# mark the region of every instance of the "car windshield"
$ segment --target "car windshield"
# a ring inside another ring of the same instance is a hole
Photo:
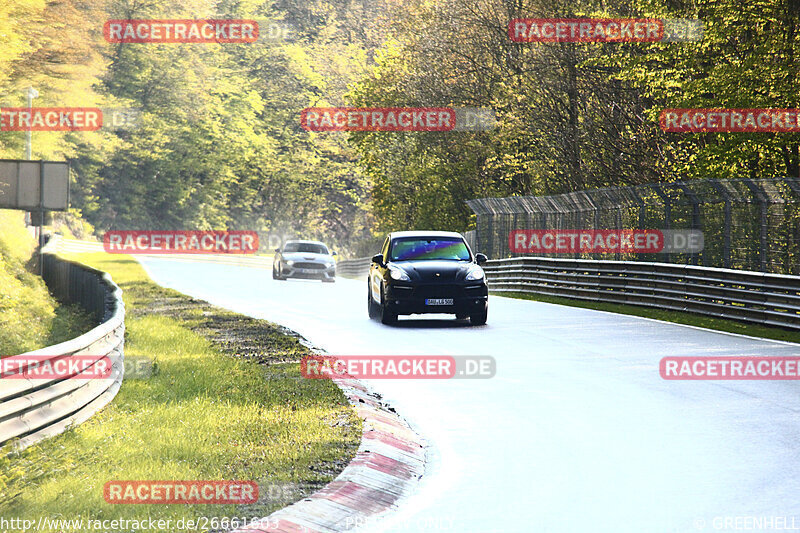
[[[288,243],[284,245],[283,253],[305,253],[328,254],[327,248],[323,244],[303,243]]]
[[[457,238],[437,238],[414,237],[397,239],[392,242],[391,255],[390,260],[395,261],[443,260],[459,260],[466,261],[470,260],[470,253],[464,241]]]

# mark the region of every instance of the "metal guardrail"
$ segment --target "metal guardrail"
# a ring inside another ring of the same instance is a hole
[[[548,196],[521,196],[474,199],[466,202],[476,215],[475,242],[470,244],[494,260],[514,256],[509,246],[509,232],[520,229],[690,229],[702,231],[705,236],[705,248],[699,253],[677,253],[664,255],[621,253],[609,259],[648,262],[655,261],[796,275],[800,275],[800,177],[764,179],[705,179],[592,189]],[[603,255],[577,252],[569,258],[578,259],[606,260]],[[560,259],[566,256],[540,255]]]
[[[800,330],[800,277],[757,272],[662,263],[524,257],[488,261],[483,265],[491,293],[515,292],[548,295],[592,301],[635,305],[686,312],[765,325]],[[369,266],[369,257],[339,262],[338,271],[365,274]]]
[[[494,293],[517,292],[550,295],[593,301],[636,305],[687,312],[771,326],[800,330],[800,277],[784,275],[677,264],[569,259],[533,258],[525,257],[489,261],[484,266],[490,289]]]
[[[366,257],[364,258],[346,260],[341,260],[337,262],[336,270],[337,276],[357,278],[367,275],[371,261],[371,257]]]
[[[120,290],[109,275],[81,264],[63,260],[50,253],[44,253],[44,279],[55,296],[65,302],[76,303],[95,316],[100,325],[83,335],[66,342],[9,358],[22,362],[31,360],[31,356],[52,363],[78,356],[95,361],[75,373],[62,375],[52,379],[0,378],[0,445],[17,438],[15,445],[21,449],[85,421],[111,401],[119,390],[124,374],[123,356],[125,311]],[[100,360],[112,363],[111,373],[106,379],[85,378],[94,371],[92,367]]]

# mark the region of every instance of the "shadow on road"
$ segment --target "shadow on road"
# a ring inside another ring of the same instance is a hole
[[[466,328],[472,328],[469,319],[459,320],[452,318],[432,319],[428,318],[422,319],[401,317],[396,323],[386,327],[403,328],[409,329],[412,328],[439,329]]]

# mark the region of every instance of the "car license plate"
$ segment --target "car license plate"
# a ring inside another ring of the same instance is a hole
[[[443,305],[453,305],[453,299],[426,299],[425,302],[426,305],[438,306]]]
[[[312,269],[304,269],[300,268],[302,269],[298,269],[299,273],[306,274],[314,274],[319,272],[318,270]]]

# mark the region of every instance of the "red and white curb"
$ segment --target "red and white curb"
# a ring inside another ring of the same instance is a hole
[[[426,462],[425,441],[416,433],[392,410],[381,404],[379,398],[358,381],[336,379],[336,383],[340,387],[364,422],[361,444],[355,457],[336,479],[309,497],[236,530],[231,533],[332,533],[350,530],[375,520],[377,516],[396,508],[399,500],[414,490],[423,474]]]

